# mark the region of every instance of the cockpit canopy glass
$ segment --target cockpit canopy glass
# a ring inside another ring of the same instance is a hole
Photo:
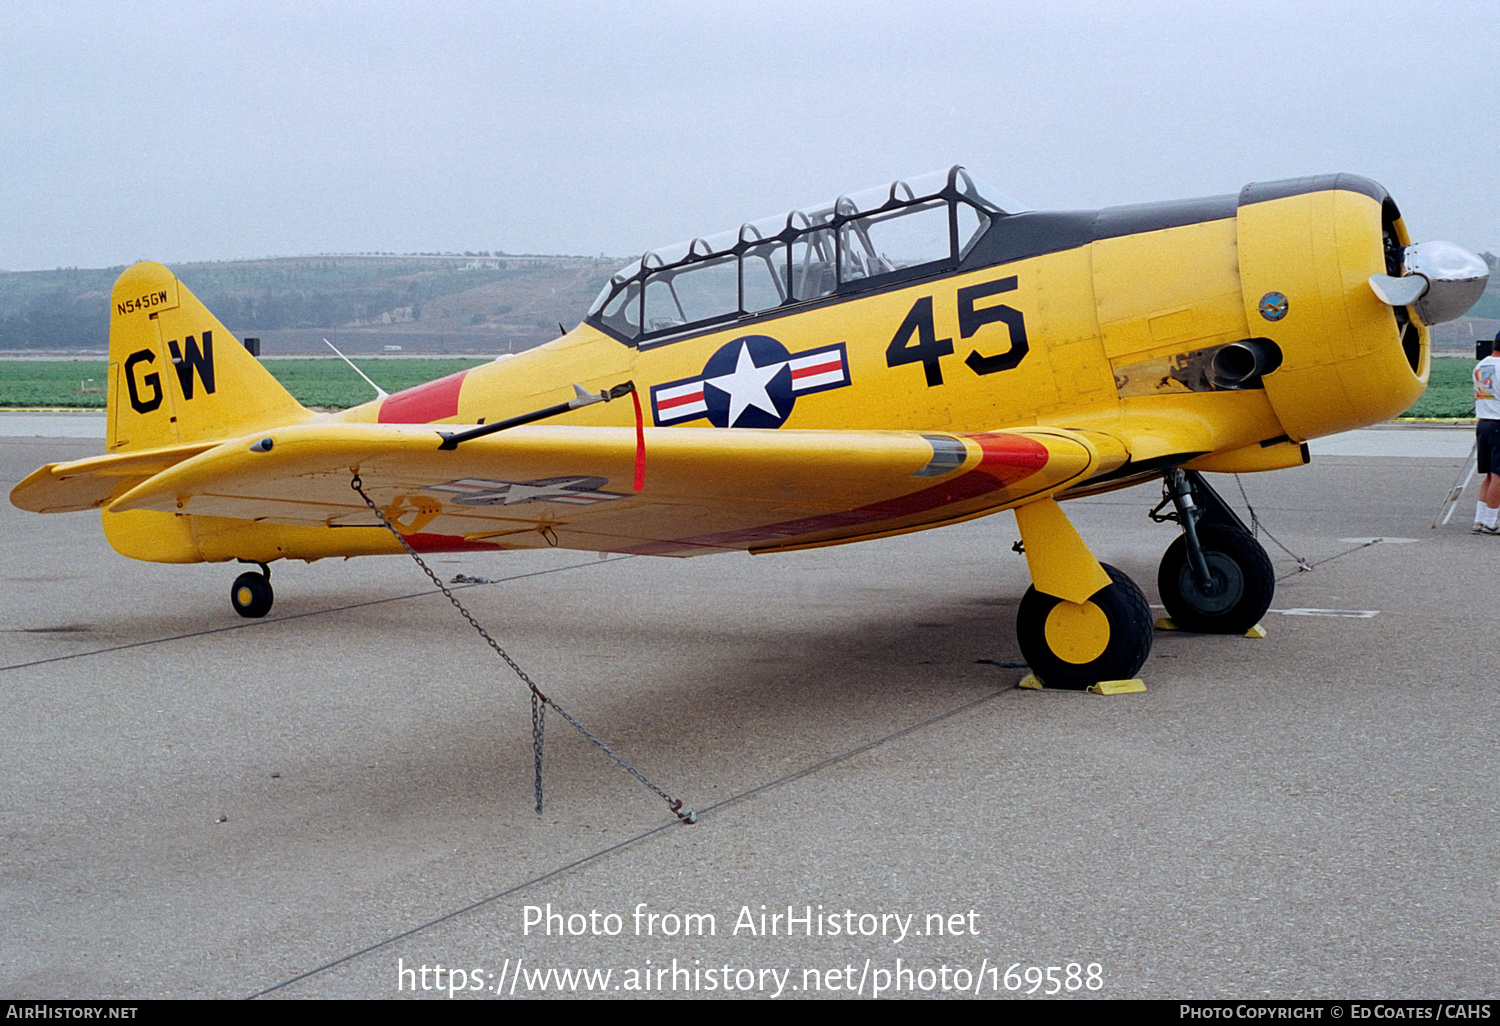
[[[589,309],[586,320],[631,345],[649,345],[697,330],[800,303],[859,291],[954,268],[994,219],[1027,209],[979,182],[958,166],[839,197],[830,202],[747,223],[740,228],[654,250],[614,274]]]

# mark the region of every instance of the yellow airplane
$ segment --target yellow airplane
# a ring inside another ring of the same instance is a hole
[[[233,561],[261,564],[234,582],[231,604],[244,617],[264,616],[272,605],[269,562],[403,552],[375,509],[416,552],[550,547],[682,557],[734,550],[771,553],[884,537],[1014,510],[1033,583],[1018,607],[1019,648],[1048,685],[1069,688],[1134,677],[1150,653],[1153,626],[1145,596],[1126,575],[1097,561],[1058,501],[1163,478],[1165,498],[1153,513],[1182,527],[1159,567],[1158,586],[1168,613],[1187,630],[1242,633],[1269,608],[1275,581],[1265,552],[1201,474],[1273,470],[1307,462],[1306,440],[1388,419],[1420,396],[1429,375],[1429,325],[1462,315],[1484,290],[1488,270],[1479,258],[1447,242],[1411,243],[1395,204],[1378,183],[1345,174],[1246,185],[1237,195],[1081,212],[1031,212],[954,167],[648,253],[613,276],[578,327],[545,346],[331,415],[303,409],[164,265],[144,262],[125,270],[112,291],[106,454],[40,468],[11,491],[13,504],[39,513],[100,509],[107,539],[124,556],[160,562]]]

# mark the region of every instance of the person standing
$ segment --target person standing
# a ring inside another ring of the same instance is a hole
[[[1500,332],[1497,333],[1489,354],[1479,361],[1473,372],[1475,399],[1478,473],[1482,475],[1473,532],[1500,536],[1500,356],[1496,355],[1495,348],[1500,345]]]

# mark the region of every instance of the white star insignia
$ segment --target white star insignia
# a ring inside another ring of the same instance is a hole
[[[742,343],[735,369],[730,374],[704,380],[704,385],[710,385],[730,395],[730,406],[728,426],[734,427],[745,410],[753,406],[779,419],[780,414],[765,387],[786,365],[785,360],[762,367],[757,367],[752,360],[747,343]]]
[[[504,505],[513,505],[536,501],[577,499],[578,492],[571,492],[555,483],[548,483],[540,486],[524,483],[512,483],[504,490],[495,494],[501,499],[497,504]]]
[[[462,505],[516,505],[535,502],[555,502],[576,505],[588,505],[625,497],[624,493],[605,492],[597,490],[607,482],[603,477],[570,476],[522,482],[511,482],[469,478],[432,486],[435,491],[454,493],[452,500]]]

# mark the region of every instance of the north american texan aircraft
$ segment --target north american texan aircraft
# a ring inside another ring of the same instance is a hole
[[[112,292],[106,454],[40,468],[11,491],[14,505],[41,513],[101,509],[106,538],[124,556],[160,562],[237,561],[261,566],[234,581],[230,600],[241,616],[262,617],[271,609],[270,562],[404,552],[487,551],[552,547],[663,556],[784,552],[896,535],[1013,510],[1033,583],[1018,604],[1018,647],[1047,686],[1074,688],[1135,677],[1150,652],[1154,625],[1144,593],[1126,574],[1097,560],[1059,502],[1161,478],[1165,497],[1153,512],[1181,527],[1158,568],[1160,598],[1177,625],[1196,632],[1245,633],[1270,608],[1275,580],[1266,552],[1202,475],[1274,470],[1308,462],[1306,440],[1379,422],[1407,410],[1428,382],[1431,325],[1462,315],[1485,289],[1486,264],[1450,242],[1412,243],[1394,201],[1378,183],[1348,173],[1251,184],[1232,195],[1086,211],[1031,212],[956,166],[650,252],[612,276],[576,329],[541,347],[333,414],[305,410],[164,265],[142,262],[123,272]],[[402,537],[381,524],[355,483]]]

